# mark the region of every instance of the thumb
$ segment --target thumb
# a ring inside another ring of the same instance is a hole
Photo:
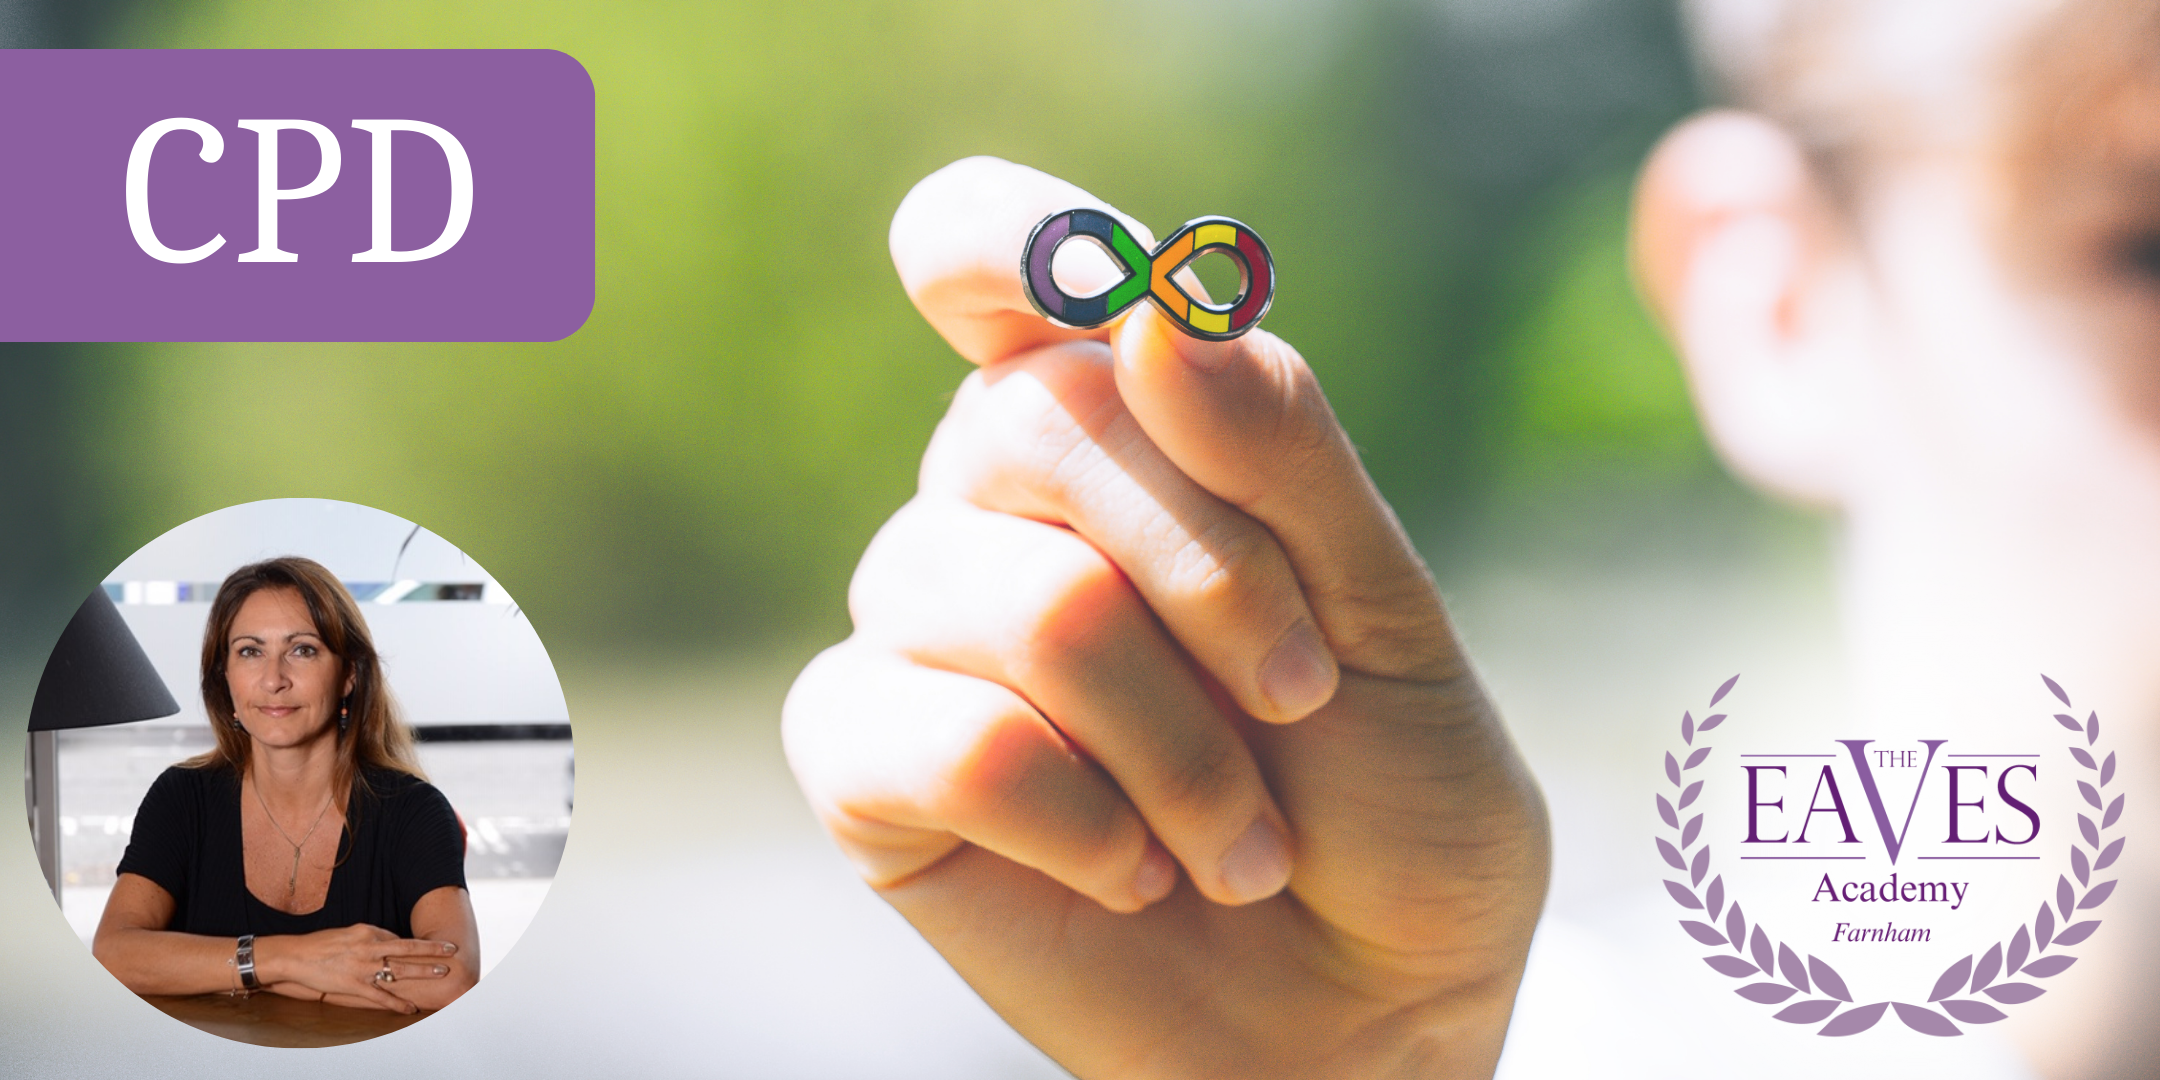
[[[1329,648],[1343,668],[1388,678],[1440,681],[1467,671],[1430,574],[1395,514],[1373,484],[1310,370],[1296,350],[1264,330],[1224,342],[1203,341],[1180,332],[1153,305],[1140,304],[1112,337],[1117,385],[1127,408],[1162,451],[1194,481],[1268,527],[1286,553]]]

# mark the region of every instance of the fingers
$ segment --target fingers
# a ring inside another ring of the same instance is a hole
[[[1176,868],[1118,788],[1022,699],[1005,688],[966,676],[923,668],[851,641],[821,654],[800,677],[785,702],[783,731],[789,760],[814,809],[871,885],[890,888],[930,871],[967,842],[1042,872],[1113,911],[1133,912],[1164,896],[1175,886]]]
[[[445,977],[450,973],[447,965],[403,960],[390,960],[384,966],[394,975],[396,980],[435,979]]]
[[[1333,693],[1338,672],[1284,551],[1264,525],[1196,483],[1158,448],[1120,399],[1107,346],[1084,342],[1041,348],[970,376],[924,457],[921,483],[924,494],[946,496],[989,510],[1069,526],[1111,558],[1182,647],[1221,683],[1244,712],[1272,723],[1294,721],[1324,704]]]
[[[412,1003],[380,990],[372,990],[358,993],[333,992],[322,995],[321,1000],[326,1003],[354,1008],[370,1008],[406,1014],[417,1012],[419,1008]]]
[[[386,960],[391,957],[431,957],[456,955],[458,947],[454,942],[426,939],[402,939],[385,930],[359,923],[351,929],[366,932],[360,943],[352,947],[357,954]]]
[[[1118,391],[1140,427],[1175,467],[1204,489],[1263,525],[1284,551],[1333,655],[1342,665],[1385,677],[1439,681],[1465,670],[1431,577],[1395,514],[1371,481],[1312,373],[1295,349],[1263,330],[1223,343],[1188,337],[1151,309],[1125,321],[1113,340]]]
[[[1225,904],[1247,903],[1278,892],[1290,874],[1288,830],[1251,753],[1179,647],[1170,639],[1125,575],[1091,544],[1066,529],[927,497],[904,507],[870,545],[850,596],[860,641],[921,664],[994,682],[1017,693],[1111,778],[1205,896]]]
[[[1074,330],[1052,326],[1035,312],[1022,291],[1019,267],[1022,249],[1031,230],[1049,214],[1080,207],[1100,208],[1118,217],[1150,248],[1155,241],[1145,228],[1078,187],[1038,171],[995,158],[977,157],[954,162],[916,184],[895,213],[889,245],[904,288],[929,321],[964,358],[988,366],[1022,351],[1050,343],[1108,336],[1105,328]],[[1106,257],[1095,268],[1099,287],[1107,287],[1115,279]],[[1077,254],[1094,250],[1084,243],[1068,246]]]
[[[896,213],[891,239],[896,267],[919,310],[960,353],[979,364],[996,364],[1037,347],[1085,338],[1110,341],[1117,357],[1116,385],[1143,439],[1197,487],[1261,525],[1302,585],[1316,626],[1312,639],[1285,638],[1278,673],[1288,686],[1333,685],[1338,661],[1386,678],[1443,679],[1462,673],[1463,665],[1429,575],[1394,514],[1375,489],[1302,358],[1278,339],[1259,330],[1228,343],[1208,343],[1179,334],[1151,304],[1139,304],[1119,322],[1089,332],[1058,329],[1037,316],[1025,298],[1017,264],[1029,230],[1049,213],[1078,206],[1110,208],[1084,190],[1032,169],[991,158],[970,158],[946,167],[918,184]],[[1201,657],[1248,711],[1265,719],[1290,719],[1311,709],[1271,707],[1252,692],[1256,683]],[[1121,553],[1105,546],[1154,602],[1159,596]],[[1181,643],[1202,653],[1178,622],[1171,624]],[[1071,522],[1092,540],[1103,542],[1080,522]],[[1202,558],[1202,579],[1214,560]]]

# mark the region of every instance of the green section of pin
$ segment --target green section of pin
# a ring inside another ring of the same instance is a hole
[[[1145,294],[1150,287],[1151,262],[1147,253],[1120,223],[1113,223],[1111,242],[1112,249],[1130,271],[1130,275],[1105,296],[1105,311],[1113,313]]]

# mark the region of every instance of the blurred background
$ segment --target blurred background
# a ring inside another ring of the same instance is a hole
[[[1202,213],[1235,215],[1267,237],[1281,275],[1268,325],[1309,357],[1378,482],[1412,529],[1555,808],[1557,915],[1615,919],[1611,897],[1653,887],[1643,786],[1671,723],[1735,670],[1797,681],[1832,652],[1824,524],[1762,502],[1722,473],[1697,428],[1676,363],[1632,295],[1623,234],[1632,172],[1661,130],[1703,102],[1674,7],[1666,0],[1152,0],[811,4],[418,0],[0,0],[0,43],[21,47],[546,47],[578,57],[598,97],[598,304],[571,339],[540,345],[0,345],[0,712],[23,717],[44,656],[79,599],[140,544],[185,520],[229,504],[292,495],[352,501],[427,524],[506,584],[555,660],[579,743],[578,831],[518,953],[447,1016],[368,1044],[309,1053],[335,1076],[387,1067],[479,1075],[1030,1077],[1062,1075],[1008,1030],[849,872],[802,807],[778,750],[778,706],[796,669],[848,630],[843,592],[855,559],[880,522],[910,495],[917,456],[966,366],[914,314],[892,275],[884,239],[892,210],[916,179],[959,156],[993,153],[1064,176],[1163,231]],[[255,1052],[188,1031],[139,1004],[94,966],[52,909],[25,844],[0,847],[0,906],[14,930],[0,1001],[0,1060],[22,1075],[192,1075],[229,1069]],[[312,432],[298,454],[254,451],[266,418],[290,411]],[[21,723],[0,724],[0,761],[21,755]],[[1040,41],[1067,43],[1039,67]]]

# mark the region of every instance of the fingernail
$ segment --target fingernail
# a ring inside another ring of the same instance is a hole
[[[1312,623],[1301,621],[1281,638],[1263,662],[1258,673],[1259,688],[1283,719],[1302,717],[1326,703],[1333,693],[1335,674],[1331,658]]]
[[[1190,366],[1206,373],[1219,372],[1230,363],[1239,346],[1234,342],[1218,342],[1195,337],[1177,329],[1168,317],[1144,303],[1138,317],[1145,331],[1158,339],[1155,345],[1168,349]]]
[[[433,969],[434,974],[438,976],[443,976],[447,974],[447,967],[442,965],[436,965]]]
[[[1175,886],[1178,871],[1175,862],[1166,850],[1151,842],[1137,872],[1134,884],[1134,892],[1143,905],[1153,904],[1169,894]]]
[[[1235,353],[1238,346],[1232,342],[1206,340],[1169,329],[1168,333],[1176,340],[1176,348],[1181,358],[1190,365],[1204,372],[1211,373],[1218,372],[1228,365]]]
[[[1256,820],[1231,847],[1222,860],[1221,874],[1224,887],[1238,903],[1248,903],[1273,895],[1287,884],[1290,874],[1289,853],[1285,839],[1265,817]]]
[[[444,943],[442,951],[446,954],[454,954],[457,949],[456,943]]]

